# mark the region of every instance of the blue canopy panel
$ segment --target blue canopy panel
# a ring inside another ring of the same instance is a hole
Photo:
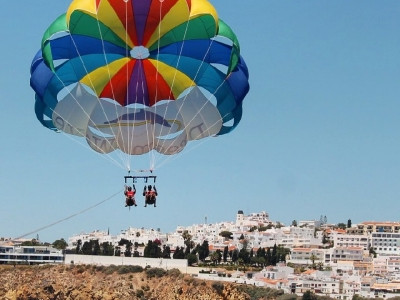
[[[187,57],[199,60],[209,64],[219,64],[224,65],[228,67],[230,63],[230,58],[232,50],[232,47],[213,40],[191,40],[174,43],[170,45],[160,48],[158,53],[157,49],[150,52],[150,56],[155,59],[157,59],[158,55],[169,54],[179,56]]]
[[[114,54],[118,54],[122,56],[126,56],[129,54],[128,49],[117,46],[106,41],[91,37],[80,35],[68,35],[55,39],[49,41],[53,60],[57,60],[70,59],[91,54],[101,54],[105,55]]]
[[[233,120],[233,124],[228,126],[223,124],[223,125],[220,131],[217,135],[222,135],[230,132],[237,126],[241,119],[243,110],[242,109],[242,103],[244,99],[250,88],[248,78],[249,80],[249,76],[248,69],[242,57],[240,57],[237,67],[230,75],[227,80],[229,86],[233,96],[236,103],[236,107],[229,113],[223,118],[224,123]]]

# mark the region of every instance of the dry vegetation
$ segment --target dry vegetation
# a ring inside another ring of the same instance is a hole
[[[166,271],[162,269],[152,268],[144,270],[138,266],[111,266],[107,267],[83,265],[71,266],[60,265],[56,266],[44,265],[46,266],[0,266],[0,299],[27,299],[32,300],[61,299],[77,299],[81,300],[96,299],[100,300],[143,299],[165,300],[178,299],[205,299],[214,300],[223,299],[230,300],[253,299],[246,292],[238,290],[237,286],[227,283],[198,280],[183,274],[177,269]]]

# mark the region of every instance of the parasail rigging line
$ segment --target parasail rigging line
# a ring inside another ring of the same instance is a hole
[[[114,99],[115,99],[115,95],[114,88],[111,76],[110,69],[108,61],[106,54],[106,50],[105,50],[103,34],[101,29],[100,22],[98,16],[98,12],[96,9],[96,19],[102,45],[104,59],[106,63],[106,67],[110,84],[112,94]],[[121,160],[125,162],[125,166],[129,169],[130,169],[128,155],[124,155],[122,151],[119,153]],[[102,105],[99,97],[96,97],[99,99],[100,107],[101,105],[104,115],[105,115],[108,122],[110,121]],[[93,90],[95,91],[92,80],[91,79],[89,75],[89,77],[90,81],[92,85]],[[125,41],[127,45],[128,43],[128,38],[126,33],[126,39]],[[128,57],[128,49],[126,46],[126,57]],[[116,135],[113,128],[109,128],[112,130],[114,136],[117,136]],[[124,144],[124,136],[122,133],[121,137]],[[115,111],[117,116],[117,106],[115,106]],[[116,131],[121,130],[120,124],[117,129],[118,130]],[[128,73],[128,67],[126,64],[126,69]],[[82,63],[84,64],[83,60],[81,59]],[[126,12],[126,16],[127,18],[127,14]],[[127,92],[128,94],[128,90],[127,88]],[[85,70],[87,70],[86,67]],[[97,92],[96,95],[97,96]]]
[[[64,88],[68,90],[68,92],[74,99],[78,106],[79,106],[89,119],[90,119],[90,117],[85,111],[79,102],[72,93],[68,86],[65,85],[65,84],[59,76],[58,76],[56,72],[55,75],[59,81],[63,84]],[[116,160],[110,155],[105,155],[97,151],[94,151],[101,157],[106,160],[108,160],[107,159],[113,163],[117,166],[123,168],[123,166],[120,162]],[[60,132],[67,137],[83,147],[90,150],[90,148],[87,143],[85,143],[79,139],[75,139],[71,136],[73,135],[68,134],[63,131],[58,131]],[[82,136],[86,136],[85,132],[83,132],[78,128],[72,125],[68,120],[64,120],[70,127],[74,129]],[[55,113],[54,108],[53,110],[50,106],[49,109],[54,113]]]
[[[39,232],[43,230],[54,226],[58,224],[68,220],[74,217],[84,213],[108,201],[115,197],[117,195],[124,191],[122,190],[121,190],[116,193],[97,203],[77,212],[73,214],[58,220],[54,222],[36,229],[17,237],[16,239],[24,238],[25,237],[32,234]]]
[[[170,91],[172,92],[175,82],[178,71],[178,67],[180,63],[184,46],[190,21],[190,14],[188,14],[188,17],[186,21],[186,24],[182,40],[182,44],[181,44],[177,61],[175,66],[174,67],[175,70]],[[203,64],[208,52],[211,47],[211,42],[210,44],[206,54],[204,56],[202,62],[198,68],[194,79],[192,79],[192,82],[195,82],[195,80]],[[158,67],[160,47],[160,35],[161,37],[160,28],[162,26],[159,26],[159,36],[157,45],[158,49],[157,56],[157,70],[158,72]],[[180,113],[182,106],[181,106],[177,112],[175,116],[175,120],[177,117]],[[161,148],[163,148],[165,144],[166,140],[162,140],[164,141],[161,144]],[[165,110],[163,117],[165,120],[166,116],[167,110]],[[167,135],[171,134],[172,126],[168,131]],[[193,119],[197,116],[200,112],[198,112],[194,115]],[[188,96],[186,95],[183,100],[183,104]],[[169,160],[171,156],[170,154],[165,160]],[[171,146],[167,147],[167,151],[168,153],[168,149],[173,145],[169,145]],[[184,131],[187,127],[186,125],[182,131]],[[160,12],[160,19],[161,17],[161,10]]]
[[[194,84],[204,63],[207,56],[208,55],[214,41],[215,40],[211,40],[211,41],[206,52],[203,57],[202,61],[198,68],[194,78],[193,77],[192,81]],[[195,118],[199,115],[206,105],[208,103],[204,103],[200,109],[196,112],[192,118],[185,126],[182,131],[185,131]],[[226,80],[225,78],[222,82],[218,87],[213,94],[208,97],[209,101],[213,95],[215,95]],[[182,44],[182,46],[180,51],[179,58],[177,64],[175,68],[176,69],[175,74],[176,76],[177,70],[177,69],[182,52],[184,41]],[[176,114],[175,118],[178,116],[183,106],[181,106]],[[185,102],[189,94],[189,93],[185,95],[183,99],[183,103]],[[172,133],[171,132],[171,129],[170,127],[168,134]],[[212,127],[214,126],[218,123],[216,121]],[[164,145],[165,141],[164,140],[162,145]],[[196,139],[201,136],[200,134]],[[166,149],[168,149],[172,146],[170,146]],[[206,130],[209,132],[209,129]]]
[[[55,71],[55,75],[59,81],[63,84],[64,87],[72,97],[75,101],[76,104],[80,107],[83,112],[88,118],[90,121],[91,119],[90,115],[86,112],[82,106],[76,98],[72,93],[69,87],[65,85],[64,81],[60,78],[56,72]],[[79,51],[71,34],[70,35],[72,40],[75,48],[78,54],[84,68],[86,72],[86,74],[88,74],[87,69],[79,53]],[[81,131],[69,122],[65,120],[63,121],[65,121],[69,124],[71,128],[75,129],[81,136],[86,136],[86,133]],[[107,153],[102,153],[107,155],[106,156],[102,155],[100,155],[104,158],[109,157],[111,160],[116,161],[115,159],[111,158],[111,156]],[[104,108],[100,101],[99,102],[101,107],[105,115],[106,115]],[[112,146],[111,142],[107,139],[105,139],[109,145],[111,148]],[[95,90],[95,89],[91,80],[90,80],[93,90]],[[123,167],[120,163],[117,163],[118,166]],[[95,147],[98,147],[94,144],[91,144]],[[53,113],[54,113],[54,110],[50,108]],[[99,99],[96,94],[97,99],[99,100]],[[121,160],[123,161],[123,160],[120,155]],[[109,122],[108,118],[107,119]]]

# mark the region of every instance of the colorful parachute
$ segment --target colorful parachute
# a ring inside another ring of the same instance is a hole
[[[50,129],[84,137],[94,150],[101,153],[108,153],[118,149],[128,154],[137,155],[155,150],[163,154],[173,154],[181,151],[190,140],[195,140],[210,136],[226,134],[236,127],[242,116],[242,102],[249,89],[247,68],[240,52],[238,40],[229,26],[219,19],[213,6],[206,0],[74,0],[66,13],[55,20],[46,31],[42,40],[41,49],[34,58],[31,67],[31,86],[35,92],[35,112],[40,122]]]

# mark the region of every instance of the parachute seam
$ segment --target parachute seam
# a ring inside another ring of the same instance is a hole
[[[198,68],[196,73],[192,81],[195,85],[197,88],[196,80],[201,69],[208,54],[210,50],[214,40],[211,40],[211,41],[199,67]],[[205,107],[206,103],[204,103],[200,110],[196,112],[196,113],[192,118],[185,126],[182,131],[185,132],[185,133],[187,137],[186,129],[196,117],[202,110]],[[183,97],[182,104],[184,104],[190,92]],[[214,93],[211,95],[215,95],[215,94],[225,81],[227,79],[224,79],[224,80]],[[181,105],[175,117],[176,118],[179,114],[183,105]],[[166,149],[169,150],[171,146],[171,145]],[[210,97],[208,97],[208,100],[210,100]],[[170,132],[171,128],[169,131],[169,135],[170,133]],[[209,129],[206,130],[209,132]]]
[[[182,43],[178,57],[177,62],[175,66],[175,70],[173,79],[172,84],[170,89],[170,93],[172,93],[178,71],[178,66],[179,66],[182,54],[186,36],[189,25],[190,19],[190,9],[188,6],[188,16],[184,33],[182,40]],[[162,150],[167,140],[163,140],[161,144],[161,148]],[[174,119],[176,119],[178,116],[180,112],[181,108],[179,108],[176,114]],[[159,59],[159,43],[158,45],[158,49],[157,62]],[[168,131],[167,135],[171,134],[172,126]],[[163,118],[165,119],[167,111],[167,109],[166,108]],[[158,146],[159,138],[157,141],[157,148],[159,148]],[[170,146],[166,149],[168,150],[171,146]],[[183,103],[185,100],[184,98]],[[159,40],[158,43],[160,42]],[[174,98],[175,100],[175,95]]]
[[[111,75],[104,45],[104,40],[100,25],[100,22],[98,16],[98,9],[97,9],[95,14],[101,41],[103,49],[103,53],[106,64],[107,67],[106,67],[109,79],[111,90],[114,100],[115,102],[115,95]],[[118,152],[118,153],[122,161],[125,161],[125,164],[128,165],[129,161],[128,155],[123,155],[124,151]],[[99,101],[100,105],[107,120],[110,124],[110,120],[109,120],[107,115],[101,102]],[[117,105],[114,105],[116,114],[118,116]],[[94,86],[90,75],[89,79],[91,83],[94,90]],[[111,130],[113,133],[115,139],[116,139],[116,135],[113,128]],[[121,135],[123,144],[125,144],[123,135]],[[127,38],[125,41],[125,49],[127,49],[126,45],[127,43]],[[119,125],[117,130],[121,131],[120,125]],[[126,51],[126,55],[127,57],[127,53]],[[100,99],[99,96],[98,99]],[[85,69],[86,71],[86,66]],[[97,92],[96,95],[97,97]]]
[[[87,75],[89,74],[85,64],[80,53],[73,36],[69,30],[68,32],[69,34],[72,42],[78,55],[83,67],[85,70]],[[89,119],[90,120],[91,120],[91,116],[85,112],[85,111],[75,97],[73,95],[73,97],[75,101],[78,105],[84,112]],[[99,98],[96,93],[97,100],[98,98],[98,102],[103,111],[103,112],[106,117],[107,121],[110,121],[106,115],[104,108]],[[115,149],[111,143],[106,137],[105,139],[106,141],[112,149],[116,150]],[[90,76],[89,75],[89,80],[92,86],[94,92],[96,90],[94,87],[93,83]],[[103,48],[103,52],[105,57],[106,63],[107,61],[105,54],[104,44],[102,39]],[[64,82],[60,79],[58,75],[57,76],[57,77],[63,84],[65,88],[65,86]],[[123,161],[123,156],[119,155],[122,161]],[[71,95],[72,95],[69,89],[67,87],[67,89]],[[109,155],[110,154],[102,152],[104,153],[103,154]],[[101,31],[99,29],[99,31],[101,35]],[[96,14],[96,19],[97,17],[97,12]],[[98,148],[96,144],[95,146]]]

